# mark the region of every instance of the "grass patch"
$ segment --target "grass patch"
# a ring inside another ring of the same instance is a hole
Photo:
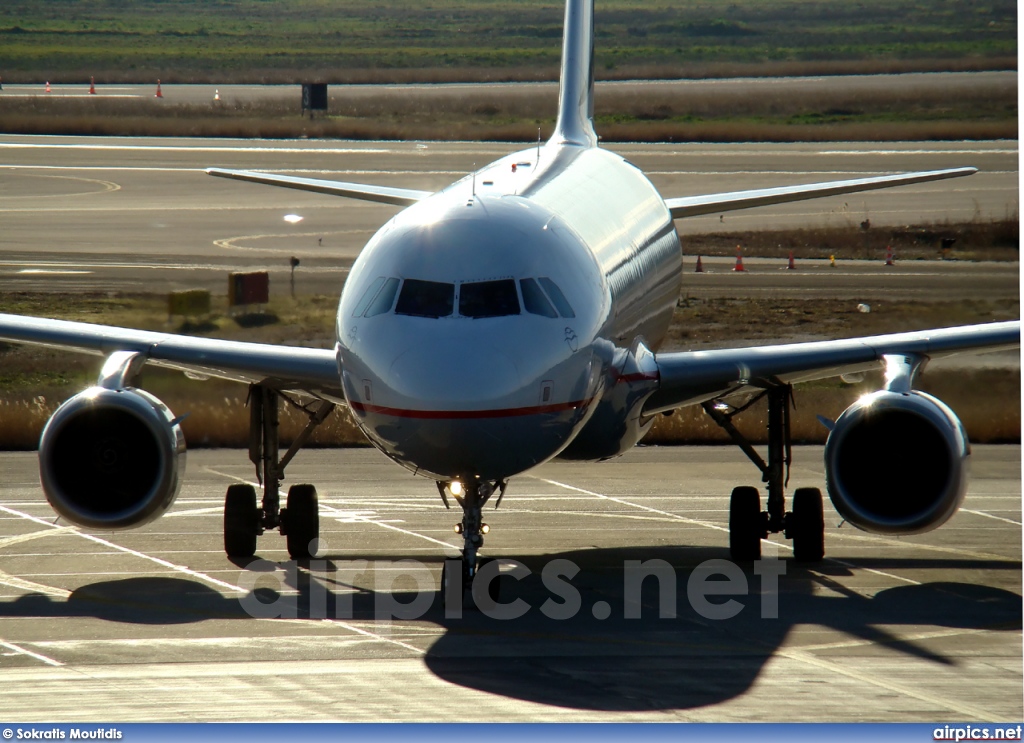
[[[791,253],[798,259],[827,259],[831,256],[842,259],[882,260],[891,245],[899,260],[945,259],[952,260],[1018,261],[1019,257],[1019,220],[1017,214],[1007,214],[1003,219],[977,220],[965,223],[943,223],[890,227],[871,226],[870,221],[858,223],[851,218],[847,225],[780,230],[728,232],[688,236],[682,238],[684,253],[688,255],[721,256],[734,256],[736,245],[741,245],[746,256],[785,258]],[[943,250],[943,242],[952,240],[949,250]]]
[[[119,0],[6,0],[0,26],[0,67],[9,81],[84,81],[92,74],[107,82],[161,79],[170,82],[291,82],[313,79],[335,82],[409,80],[425,73],[447,80],[552,78],[557,67],[564,5],[557,0],[448,0],[424,5],[388,0],[347,0],[330,4],[317,0],[142,0],[130,3]],[[736,0],[727,6],[690,0],[668,3],[651,0],[607,0],[597,5],[596,70],[601,77],[622,79],[659,70],[664,77],[703,76],[741,67],[755,74],[776,74],[787,65],[810,74],[834,73],[837,64],[851,70],[1014,68],[1016,64],[1016,6],[1011,0],[918,2],[911,0],[870,0],[826,5],[788,0]]]
[[[727,85],[665,90],[653,85],[599,91],[595,103],[596,128],[605,141],[863,141],[981,139],[1017,138],[1017,93],[1014,81],[964,79],[940,87],[924,80],[914,88],[904,85],[883,89],[848,83],[826,90],[791,89],[773,85]],[[0,113],[0,130],[30,134],[287,138],[303,137],[351,139],[535,141],[539,127],[546,136],[553,130],[558,91],[483,89],[456,91],[426,87],[397,95],[387,89],[334,92],[329,103],[329,114],[309,120],[298,115],[298,88],[294,100],[283,99],[184,105],[158,99],[50,98],[42,96],[6,99]]]

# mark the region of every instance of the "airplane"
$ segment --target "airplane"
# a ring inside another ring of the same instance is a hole
[[[470,590],[490,561],[483,557],[483,507],[496,493],[499,506],[512,478],[557,457],[598,462],[622,454],[642,440],[658,414],[700,404],[758,466],[768,495],[764,508],[758,488],[737,486],[729,498],[729,546],[733,560],[756,561],[770,532],[791,538],[795,560],[814,562],[824,557],[823,499],[820,488],[797,488],[788,508],[785,491],[790,458],[789,414],[794,384],[883,368],[885,384],[832,420],[824,452],[825,484],[834,507],[849,524],[870,532],[899,535],[936,529],[954,514],[966,493],[969,444],[961,422],[947,404],[913,387],[927,361],[956,354],[1019,348],[1020,320],[849,339],[687,352],[658,352],[682,286],[682,257],[675,219],[971,175],[969,167],[666,199],[626,158],[600,147],[594,127],[594,0],[566,0],[557,124],[547,143],[507,155],[437,192],[210,168],[209,175],[404,206],[372,236],[354,263],[340,296],[333,349],[305,348],[218,340],[41,318],[0,314],[0,340],[105,355],[97,384],[65,401],[48,422],[39,442],[40,485],[57,514],[80,527],[108,530],[141,526],[168,511],[182,483],[186,452],[180,421],[158,398],[132,384],[145,363],[182,371],[190,376],[224,378],[250,384],[250,453],[263,489],[261,502],[251,484],[230,485],[224,501],[224,547],[228,556],[243,559],[256,554],[258,535],[277,529],[285,536],[289,554],[298,560],[315,554],[319,532],[318,499],[314,485],[292,485],[282,508],[280,489],[286,467],[313,431],[338,406],[346,406],[368,440],[394,462],[435,483],[445,507],[453,500],[461,507],[462,559],[444,561],[442,596]],[[762,457],[730,422],[751,395],[768,399],[767,460]],[[310,420],[305,429],[282,455],[276,429],[282,401],[302,408]]]

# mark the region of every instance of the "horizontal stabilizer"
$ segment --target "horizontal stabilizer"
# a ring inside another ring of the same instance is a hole
[[[227,170],[215,168],[210,168],[205,171],[214,176],[321,193],[401,206],[409,206],[431,195],[432,192],[419,190],[362,184],[244,171]]]
[[[873,177],[849,180],[732,192],[666,199],[666,203],[674,219],[811,199],[971,175],[978,171],[975,167],[961,168]]]

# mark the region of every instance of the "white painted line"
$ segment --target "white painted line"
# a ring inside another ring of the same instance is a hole
[[[93,271],[79,270],[43,269],[23,269],[16,272],[15,273],[19,275],[91,275]]]
[[[317,148],[238,146],[184,145],[179,146],[167,145],[88,144],[9,142],[0,142],[0,149],[47,149],[70,150],[180,152],[184,153],[201,152],[236,153],[240,152],[253,153],[319,154],[387,154],[395,150],[379,148]]]
[[[0,639],[0,647],[4,647],[17,653],[33,658],[51,666],[59,667],[64,665],[64,664],[46,656],[31,651],[12,643]]]
[[[930,705],[945,708],[979,721],[999,719],[999,715],[990,711],[969,706],[955,699],[944,699],[888,680],[880,676],[856,671],[846,662],[833,662],[799,650],[781,648],[775,651],[776,656],[786,657],[794,661],[817,667],[827,671],[831,674],[841,675],[894,693],[899,697],[909,697],[925,702]]]
[[[971,514],[984,517],[1011,524],[1021,526],[1022,522],[1004,518],[996,516],[986,512],[962,508],[961,507],[960,511]]]
[[[145,554],[81,531],[76,528],[59,527],[44,520],[4,506],[0,506],[1,511],[56,529],[62,529],[68,533],[124,553],[153,562],[161,566],[231,591],[236,592],[246,593],[245,589],[183,566],[175,564],[157,557]]]
[[[52,536],[67,531],[74,531],[73,527],[60,527],[51,524],[49,529],[4,538],[0,539],[0,549],[46,537]]]
[[[67,599],[71,594],[70,591],[42,584],[16,577],[2,571],[0,571],[0,585],[4,585],[31,593],[38,593],[54,597]]]
[[[677,514],[646,506],[563,483],[549,479],[531,476],[546,483],[630,507],[667,517],[671,519],[728,533],[728,528],[711,522],[689,518]]]
[[[218,587],[224,588],[232,592],[246,594],[247,590],[239,586],[212,577],[206,574],[122,546],[80,531],[76,528],[58,527],[40,519],[0,505],[1,511],[47,526],[68,531],[69,533],[133,556],[150,561],[167,568],[190,576]],[[361,635],[392,644],[397,645],[421,655],[427,651],[397,640],[362,628],[344,621],[334,619],[316,620],[326,622],[333,626],[339,626]],[[56,661],[20,648],[11,646],[11,648],[53,665],[63,665]],[[227,476],[237,480],[233,476]]]
[[[186,510],[176,511],[164,514],[161,518],[164,519],[175,517],[186,516],[203,515],[212,513],[221,514],[223,511],[223,506],[216,506],[212,507],[200,508]]]
[[[682,522],[705,527],[728,533],[728,528],[714,523],[690,518],[609,496],[562,483],[557,481],[540,478],[536,478],[548,483],[603,499],[672,518]],[[849,568],[854,568],[914,585],[922,585],[917,581],[887,572],[855,565],[846,561],[826,556],[825,560],[842,565]],[[767,540],[763,540],[776,547],[792,551],[792,546],[785,542],[774,542]]]
[[[467,175],[467,171],[433,170],[390,170],[297,168],[281,169],[272,169],[262,168],[257,172],[266,173],[318,175],[324,177],[333,175],[356,176],[438,176],[457,177]],[[198,174],[205,174],[207,169],[194,167],[112,165],[108,166],[84,165],[52,165],[0,163],[0,169],[23,170],[95,171],[154,172],[164,172]]]
[[[321,509],[327,510],[339,515],[336,519],[341,523],[366,523],[371,524],[395,531],[403,534],[421,539],[440,545],[445,548],[447,554],[456,556],[461,553],[458,548],[450,543],[427,536],[422,534],[397,527],[392,524],[377,520],[368,517],[354,516],[349,512],[341,511],[325,504],[321,504]]]
[[[324,503],[320,503],[321,510],[330,511],[339,523],[353,523],[353,521],[375,525],[437,544],[454,551],[448,554],[459,554],[458,548],[451,544],[428,536],[400,528],[384,522],[361,516],[352,512],[338,509]],[[209,467],[204,467],[205,471],[239,482],[251,485],[258,489],[260,486],[243,478],[215,470]]]

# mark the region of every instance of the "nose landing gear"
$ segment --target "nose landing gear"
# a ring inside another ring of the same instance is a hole
[[[461,601],[461,605],[466,608],[476,608],[476,603],[473,599],[474,586],[481,571],[494,558],[482,558],[478,553],[490,528],[482,519],[482,509],[495,492],[499,493],[495,508],[499,505],[507,487],[507,480],[496,482],[473,482],[462,484],[457,481],[448,484],[441,482],[436,483],[445,505],[450,508],[448,494],[452,496],[463,510],[463,520],[455,526],[455,531],[463,536],[463,546],[461,560],[446,560],[442,572],[442,599],[447,609],[451,600]],[[496,603],[500,594],[500,581],[496,575],[491,577],[486,588],[486,595]]]

